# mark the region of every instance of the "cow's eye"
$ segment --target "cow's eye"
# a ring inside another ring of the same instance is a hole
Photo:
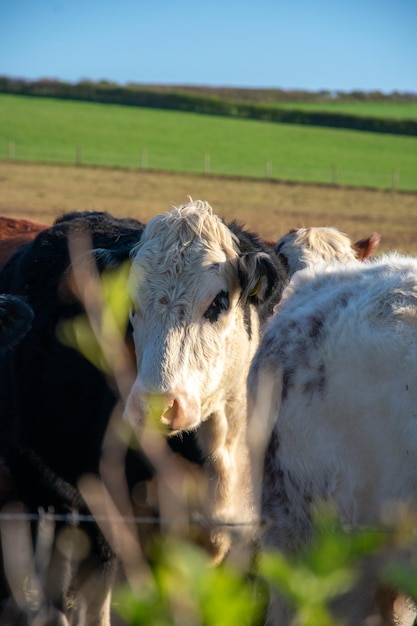
[[[225,291],[221,290],[217,295],[208,308],[205,312],[204,316],[208,321],[213,322],[217,321],[221,313],[229,308],[229,294]]]

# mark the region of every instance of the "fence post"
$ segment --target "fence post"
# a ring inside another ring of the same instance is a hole
[[[209,153],[205,153],[204,158],[204,173],[206,174],[210,173],[210,155]]]
[[[77,145],[76,148],[76,164],[77,166],[82,164],[82,150],[80,145]]]
[[[9,138],[8,143],[8,158],[9,160],[13,160],[15,157],[15,144],[13,140]]]
[[[337,166],[336,164],[332,164],[331,177],[331,181],[333,185],[337,185],[338,183],[338,173]]]
[[[392,190],[396,191],[398,189],[399,179],[399,170],[395,168],[394,168],[392,172]]]
[[[272,161],[267,159],[265,169],[265,173],[267,178],[272,178]]]
[[[147,167],[147,151],[146,149],[142,149],[141,154],[141,160],[140,165],[141,169],[146,169]]]

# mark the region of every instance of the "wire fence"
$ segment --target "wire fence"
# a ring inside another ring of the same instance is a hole
[[[228,522],[196,518],[191,518],[188,524],[181,518],[176,519],[174,518],[166,519],[159,517],[138,516],[94,515],[82,514],[75,512],[64,514],[58,514],[40,508],[38,513],[34,513],[0,512],[0,520],[11,521],[41,522],[45,520],[52,522],[63,522],[73,526],[77,526],[82,523],[94,523],[122,521],[129,524],[133,523],[139,525],[169,525],[182,526],[186,527],[190,524],[205,527],[224,527],[228,528],[249,526],[256,527],[263,524],[257,521]]]
[[[0,521],[11,522],[34,522],[41,523],[45,521],[55,523],[63,523],[76,527],[82,524],[96,524],[118,522],[129,524],[157,526],[171,526],[187,528],[191,526],[199,526],[203,528],[248,528],[261,529],[265,527],[272,527],[280,525],[275,521],[268,518],[250,521],[236,521],[230,522],[197,517],[191,515],[189,520],[184,522],[184,518],[165,518],[158,516],[148,516],[97,514],[93,515],[74,512],[62,514],[53,512],[39,507],[38,513],[20,512],[0,512]],[[348,534],[357,533],[381,533],[385,535],[396,534],[398,529],[386,526],[371,526],[329,523],[325,528],[330,532],[336,529]],[[417,526],[410,526],[405,529],[401,527],[401,535],[417,536]]]
[[[163,153],[144,147],[138,150],[136,154],[100,152],[78,144],[71,147],[44,150],[40,147],[27,146],[10,139],[0,152],[0,159],[10,161],[22,161],[67,164],[79,166],[94,166],[124,168],[143,170],[158,170],[184,173],[238,177],[283,181],[371,188],[380,189],[417,191],[417,171],[414,179],[396,167],[388,168],[383,171],[365,171],[361,168],[350,167],[334,162],[325,164],[313,163],[306,165],[300,164],[295,168],[269,158],[258,162],[235,163],[227,160],[226,155],[219,158],[208,151],[202,151],[199,158],[173,153]]]

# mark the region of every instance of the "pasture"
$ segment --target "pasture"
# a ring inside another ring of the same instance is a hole
[[[417,138],[374,133],[276,123],[153,109],[2,94],[0,98],[0,159],[72,164],[77,163],[101,166],[153,169],[186,173],[206,173],[267,179],[321,183],[388,189],[417,190]]]
[[[417,253],[417,194],[326,186],[277,183],[270,181],[136,170],[68,166],[0,161],[0,215],[26,217],[42,222],[51,222],[64,212],[75,210],[105,210],[117,216],[130,216],[146,221],[154,215],[169,210],[172,206],[186,202],[189,196],[209,201],[217,213],[228,219],[236,219],[256,230],[267,239],[276,240],[290,229],[303,226],[336,226],[356,240],[377,230],[381,235],[380,251],[396,250],[413,254]]]

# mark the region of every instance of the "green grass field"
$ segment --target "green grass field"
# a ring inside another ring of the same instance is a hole
[[[332,102],[268,102],[268,105],[291,110],[321,111],[371,117],[401,119],[417,119],[417,103],[409,102],[348,102],[336,101]]]
[[[227,175],[261,178],[274,178],[283,180],[382,188],[396,187],[402,190],[417,190],[417,138],[314,127],[270,123],[264,122],[122,106],[8,95],[0,95],[0,158],[5,159],[66,163],[82,163],[94,165],[156,169],[180,172],[208,172]]]

